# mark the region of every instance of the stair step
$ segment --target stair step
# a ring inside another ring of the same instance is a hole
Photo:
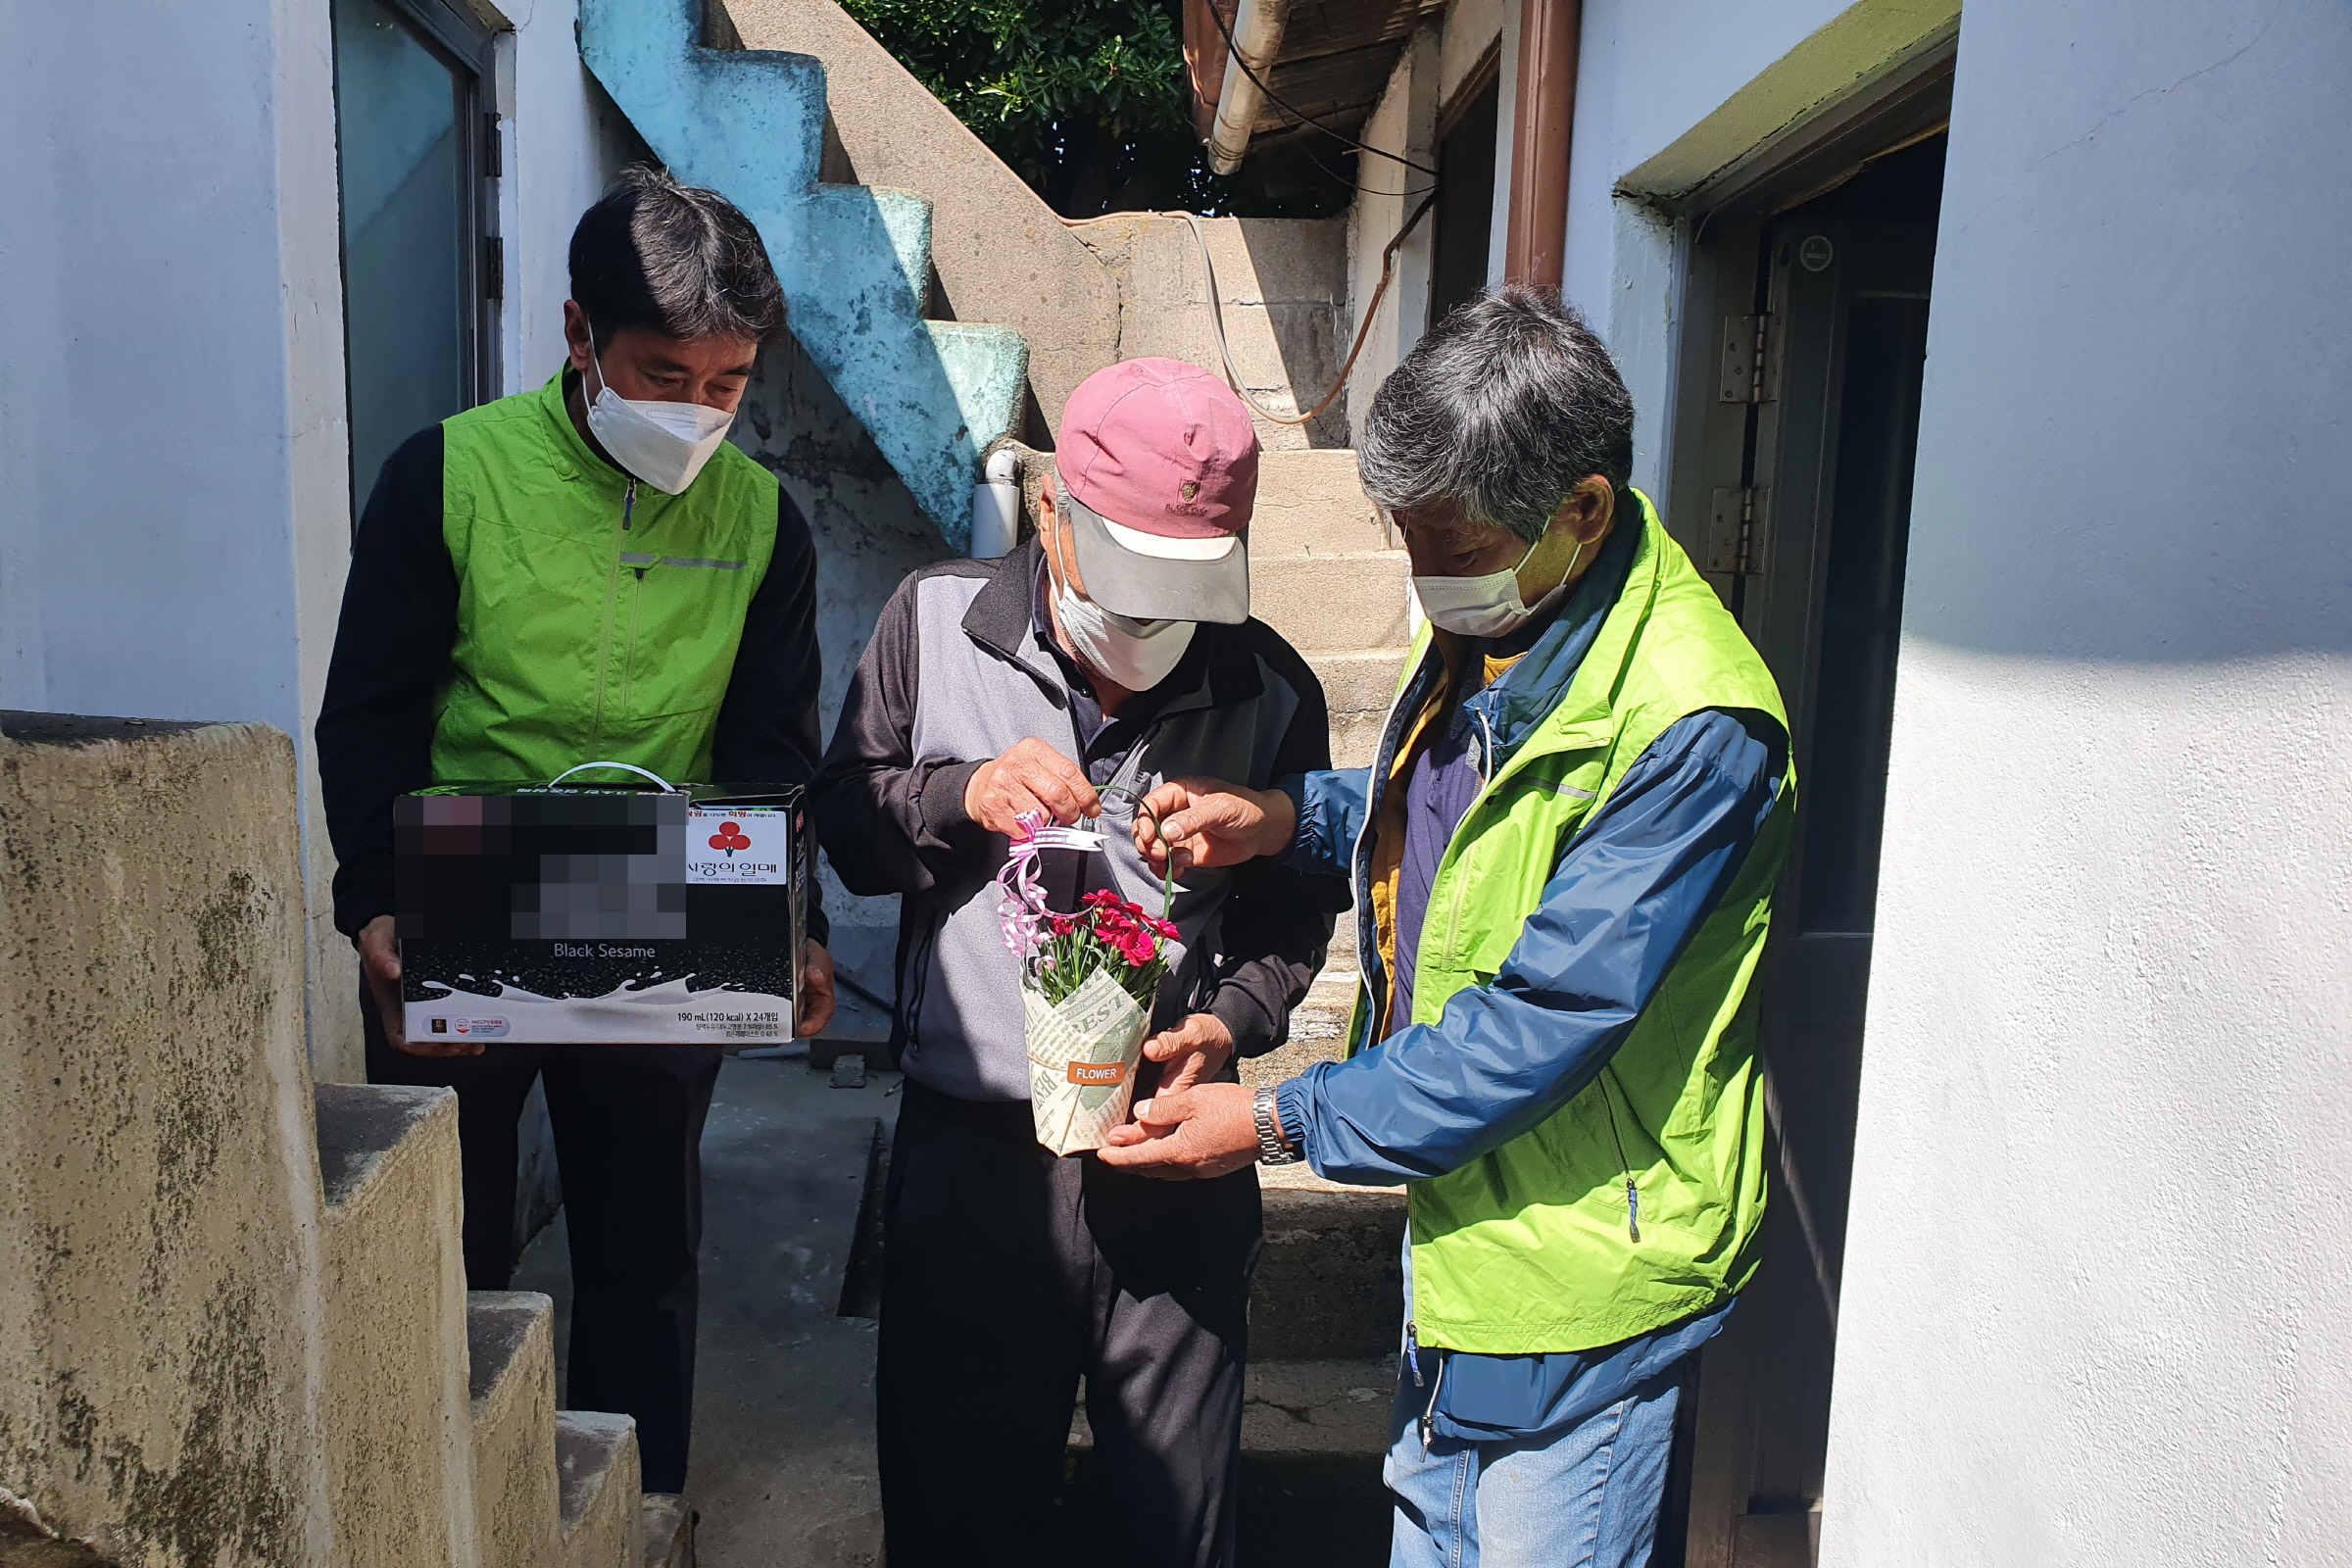
[[[1258,487],[1249,535],[1252,562],[1288,556],[1347,554],[1389,550],[1398,543],[1387,537],[1370,501],[1363,495],[1354,451],[1331,448],[1304,450],[1264,450],[1260,454]]]
[[[1395,1352],[1348,1360],[1289,1361],[1267,1359],[1258,1354],[1253,1327],[1251,1359],[1246,1370],[1242,1441],[1244,1455],[1342,1455],[1377,1458],[1387,1450],[1397,1361]],[[1073,1415],[1069,1446],[1074,1454],[1087,1454],[1095,1447],[1083,1398]]]
[[[476,1521],[468,1502],[473,1486],[466,1303],[462,1260],[460,1158],[456,1095],[448,1089],[323,1084],[315,1087],[318,1156],[325,1197],[320,1242],[324,1382],[320,1409],[333,1510],[334,1560],[340,1568],[403,1568],[418,1562],[474,1561]]]
[[[639,1456],[634,1420],[626,1416],[594,1412],[563,1411],[556,1415],[555,1432],[560,1490],[561,1568],[643,1568],[643,1520]]]
[[[880,225],[915,312],[914,318],[919,319],[930,293],[933,239],[933,205],[927,198],[913,191],[876,185],[853,185],[836,187],[821,186],[811,193],[812,202],[826,197],[868,206]]]
[[[476,1516],[483,1568],[555,1568],[560,1542],[560,1508],[555,1452],[555,1372],[552,1299],[533,1292],[470,1292],[466,1301]]]
[[[1250,1328],[1252,1357],[1265,1361],[1319,1359],[1362,1360],[1393,1353],[1400,1331],[1405,1196],[1400,1188],[1330,1189],[1271,1187],[1264,1192],[1264,1243],[1252,1290]]]
[[[694,1531],[695,1515],[678,1494],[650,1493],[643,1494],[641,1507],[643,1539],[642,1568],[695,1568]]]
[[[454,1121],[456,1102],[454,1091],[426,1087],[322,1084],[315,1086],[316,1130],[323,1196],[330,1208],[356,1201],[384,1171],[389,1156],[439,1110]]]
[[[1026,341],[1014,328],[995,324],[925,320],[919,324],[939,365],[944,368],[966,429],[973,431],[1008,431],[1017,428],[1026,382],[1029,351]],[[968,540],[969,480],[965,479],[962,498],[966,506],[965,527]]]
[[[1368,766],[1376,752],[1380,733],[1410,650],[1400,646],[1347,653],[1310,654],[1306,660],[1323,686],[1330,719],[1333,766],[1339,767]]]
[[[1330,653],[1368,653],[1403,649],[1409,642],[1407,602],[1408,561],[1403,552],[1371,551],[1355,553],[1260,559],[1251,554],[1251,612],[1286,638],[1298,651],[1310,657]]]

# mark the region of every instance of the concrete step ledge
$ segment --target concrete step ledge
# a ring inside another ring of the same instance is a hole
[[[368,1085],[321,1084],[315,1086],[316,1130],[323,1198],[330,1207],[342,1207],[359,1200],[386,1169],[390,1157],[438,1112],[451,1121],[453,1137],[457,1103],[454,1091],[438,1088]]]
[[[1400,1189],[1333,1189],[1326,1183],[1319,1189],[1268,1187],[1264,1192],[1264,1243],[1251,1294],[1251,1356],[1268,1362],[1290,1359],[1362,1360],[1393,1352],[1399,1330],[1402,1286],[1401,1250],[1405,1228],[1405,1195]]]
[[[1386,534],[1371,504],[1362,491],[1354,451],[1340,448],[1312,450],[1263,450],[1260,455],[1258,490],[1251,519],[1250,546],[1253,561],[1261,556],[1313,555],[1389,549],[1394,542]]]
[[[1409,564],[1402,551],[1262,559],[1252,552],[1252,612],[1304,655],[1385,652],[1403,648],[1409,641],[1407,598]]]
[[[696,1516],[679,1494],[647,1493],[642,1495],[643,1568],[695,1568],[694,1527]]]
[[[1409,651],[1408,646],[1402,645],[1342,652],[1324,652],[1309,656],[1307,662],[1324,689],[1327,705],[1334,714],[1363,712],[1376,721],[1385,716],[1394,700]]]
[[[593,1412],[564,1411],[556,1415],[556,1452],[560,1485],[561,1568],[644,1568],[644,1537],[640,1462],[634,1421],[626,1416]]]
[[[1253,1358],[1246,1370],[1242,1445],[1245,1456],[1318,1455],[1379,1458],[1388,1448],[1397,1359],[1393,1351],[1385,1355],[1334,1361],[1290,1361]],[[1069,1443],[1073,1454],[1084,1455],[1095,1447],[1083,1399],[1074,1413]]]
[[[461,1241],[461,1184],[456,1096],[447,1089],[323,1084],[315,1088],[318,1152],[324,1197],[320,1243],[324,1383],[319,1407],[332,1508],[333,1560],[342,1568],[404,1568],[426,1562],[472,1562],[478,1559],[466,1298]]]
[[[476,1516],[483,1568],[555,1568],[560,1546],[560,1502],[556,1462],[553,1303],[549,1296],[528,1292],[469,1292],[466,1302]]]

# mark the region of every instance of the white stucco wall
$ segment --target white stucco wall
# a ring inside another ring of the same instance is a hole
[[[501,378],[507,393],[535,389],[554,373],[564,360],[563,304],[569,297],[567,257],[569,237],[579,219],[624,164],[648,156],[635,132],[583,67],[576,43],[577,0],[511,0],[505,8],[514,29],[500,40],[499,98],[506,156],[499,216],[508,268],[506,307],[502,313]]]
[[[2352,590],[2339,473],[2352,443],[2352,298],[2346,295],[2352,16],[2331,0],[1972,0],[1965,14],[1936,274],[1821,1554],[1828,1568],[2342,1562],[2352,1489]]]
[[[10,0],[0,60],[0,707],[179,718],[265,719],[305,741],[321,691],[349,524],[330,45],[326,8],[258,0],[143,9],[133,24],[95,26],[74,10]],[[313,791],[306,791],[305,874],[319,909],[329,872]],[[348,952],[314,940],[314,983],[343,983],[330,970]]]
[[[1356,193],[1349,210],[1349,320],[1360,325],[1381,282],[1384,251],[1427,193],[1429,175],[1418,171],[1436,166],[1435,138],[1442,47],[1438,25],[1424,23],[1400,53],[1381,99],[1356,134],[1363,143],[1420,167],[1411,169],[1387,157],[1357,156]],[[1358,425],[1378,385],[1426,330],[1435,225],[1427,216],[1396,252],[1394,279],[1373,318],[1345,399],[1350,430]]]

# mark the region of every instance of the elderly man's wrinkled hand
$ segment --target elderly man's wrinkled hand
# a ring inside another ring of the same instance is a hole
[[[1160,1093],[1179,1093],[1214,1079],[1234,1054],[1237,1044],[1229,1027],[1212,1013],[1199,1012],[1188,1015],[1175,1026],[1149,1038],[1142,1047],[1145,1057],[1161,1065]]]
[[[1113,1129],[1097,1156],[1107,1165],[1165,1180],[1209,1179],[1225,1175],[1254,1162],[1260,1153],[1250,1090],[1238,1084],[1206,1084],[1183,1091],[1161,1094],[1135,1106],[1135,1122]]]
[[[1262,857],[1278,856],[1288,849],[1296,826],[1297,809],[1289,794],[1280,790],[1257,791],[1208,777],[1189,776],[1170,779],[1148,794],[1137,812],[1134,830],[1136,845],[1155,873],[1165,874],[1169,854],[1175,855],[1176,868],[1230,866]]]
[[[1031,736],[974,770],[965,788],[965,813],[987,831],[1014,838],[1021,837],[1020,816],[1029,811],[1042,811],[1052,823],[1065,826],[1100,813],[1101,804],[1096,788],[1077,764],[1043,741]]]

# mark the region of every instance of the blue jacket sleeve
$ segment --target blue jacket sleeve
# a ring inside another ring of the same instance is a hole
[[[1498,1147],[1553,1113],[1597,1077],[1685,946],[1733,880],[1776,801],[1785,742],[1770,718],[1707,711],[1686,717],[1659,737],[1626,774],[1598,815],[1565,852],[1537,908],[1493,983],[1456,993],[1435,1024],[1410,1026],[1348,1061],[1317,1063],[1279,1091],[1278,1114],[1318,1174],[1344,1183],[1382,1184],[1445,1174]]]
[[[1297,816],[1293,840],[1282,858],[1282,864],[1304,872],[1349,876],[1353,849],[1361,830],[1368,808],[1370,768],[1311,771],[1279,779],[1275,785],[1291,797]]]

